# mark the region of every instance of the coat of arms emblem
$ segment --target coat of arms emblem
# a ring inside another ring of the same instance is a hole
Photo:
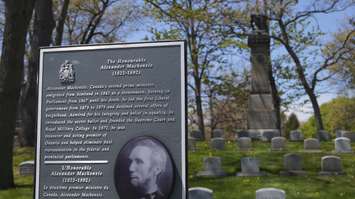
[[[74,83],[75,79],[75,73],[73,65],[70,61],[66,60],[61,66],[59,70],[59,78],[61,82],[61,83],[66,84],[70,83]]]

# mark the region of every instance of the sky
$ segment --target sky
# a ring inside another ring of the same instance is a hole
[[[330,14],[319,14],[315,16],[316,20],[319,24],[319,26],[323,32],[327,33],[325,40],[329,40],[331,37],[331,35],[339,31],[343,27],[345,23],[345,19],[347,19],[352,16],[353,18],[355,15],[355,6],[349,8],[344,11]],[[134,31],[131,31],[125,39],[124,37],[124,41],[129,42],[134,42],[141,41],[149,34],[147,30],[147,24],[146,26],[147,21],[143,20],[139,20],[135,26]],[[297,108],[291,109],[286,113],[289,114],[293,112],[297,114],[299,120],[303,122],[307,120],[312,114],[312,109],[310,104],[305,104],[307,105],[301,107],[297,105]],[[320,105],[321,104],[328,102],[338,96],[338,93],[336,89],[333,89],[328,92],[319,96],[318,100]],[[240,60],[248,61],[246,57],[240,58],[236,58],[231,57],[230,59],[233,65],[234,64],[240,63]],[[304,8],[310,2],[307,0],[299,0],[300,8]],[[349,95],[355,96],[355,92]],[[139,26],[141,28],[135,28]],[[306,98],[300,99],[302,100]]]
[[[355,7],[350,7],[344,11],[330,14],[320,14],[316,15],[316,20],[318,21],[319,25],[319,26],[323,32],[327,33],[326,40],[331,38],[331,35],[338,32],[345,24],[345,20],[343,19],[348,19],[352,16],[353,17],[355,17]],[[299,120],[303,122],[307,121],[308,118],[312,116],[312,108],[310,103],[302,107],[301,107],[297,110],[291,110],[288,114],[291,112],[295,112]],[[334,89],[329,91],[329,93],[321,94],[318,99],[318,101],[320,105],[330,101],[338,96],[338,91]],[[347,93],[351,96],[355,96],[355,92],[353,91],[348,91],[351,93]],[[301,4],[306,2],[305,0],[301,0],[300,2]]]
[[[345,19],[349,19],[352,15],[354,18],[355,8],[351,7],[342,12],[338,12],[330,14],[319,14],[315,16],[315,18],[319,25],[322,31],[326,33],[326,35],[324,38],[325,41],[329,40],[333,34],[337,32],[345,25]],[[312,107],[310,103],[303,106],[294,106],[298,108],[293,108],[289,110],[286,114],[295,113],[300,121],[303,122],[307,121],[312,115]],[[320,105],[330,101],[338,96],[338,92],[335,88],[332,90],[330,90],[326,93],[319,95],[318,101]],[[139,41],[143,39],[147,34],[147,30],[141,30],[135,32],[125,39],[128,41]],[[299,3],[301,9],[306,7],[309,2],[308,0],[300,0]],[[308,97],[307,96],[300,99],[303,100]],[[234,64],[239,61],[233,61]]]

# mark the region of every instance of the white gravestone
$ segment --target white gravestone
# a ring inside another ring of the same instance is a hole
[[[336,156],[325,156],[321,158],[321,172],[318,174],[323,175],[343,175],[344,173],[342,169],[342,165],[340,157]]]
[[[204,157],[203,160],[203,164],[204,170],[197,173],[197,176],[206,177],[214,177],[225,176],[225,172],[222,169],[222,162],[220,157]]]
[[[188,198],[191,199],[213,199],[213,191],[210,189],[202,187],[191,187],[193,188],[189,188]]]
[[[256,191],[256,199],[286,199],[286,194],[284,190],[273,188],[263,188]]]
[[[349,138],[343,137],[338,137],[340,138],[336,138],[334,142],[335,146],[335,152],[338,153],[351,153],[352,151],[351,144],[351,140]]]

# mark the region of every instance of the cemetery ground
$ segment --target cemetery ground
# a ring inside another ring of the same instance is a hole
[[[334,143],[330,141],[321,143],[322,152],[317,153],[303,152],[303,142],[288,142],[286,150],[282,151],[270,151],[270,142],[253,141],[253,147],[251,151],[247,152],[242,152],[238,150],[236,144],[231,141],[227,142],[224,150],[217,151],[211,150],[207,142],[201,141],[197,143],[197,150],[188,154],[188,179],[190,187],[205,187],[213,190],[214,199],[254,199],[256,190],[267,187],[279,188],[285,190],[288,199],[351,199],[355,198],[355,158],[354,153],[350,154],[335,154],[341,158],[343,168],[346,174],[339,176],[319,176],[318,173],[320,171],[321,157],[328,155],[333,155]],[[24,177],[19,175],[19,165],[21,162],[34,159],[34,148],[16,148],[14,158],[14,165],[15,183],[17,188],[4,191],[0,191],[0,199],[31,199],[33,196],[33,178],[29,176]],[[307,173],[307,176],[280,176],[279,172],[283,170],[283,155],[287,153],[296,153],[302,156],[304,169]],[[222,158],[222,167],[228,176],[215,178],[209,177],[196,177],[197,172],[203,170],[203,157],[217,156]],[[265,172],[269,175],[258,177],[236,177],[236,173],[240,171],[240,161],[241,157],[255,157],[259,159],[260,163],[260,170]],[[352,150],[355,151],[354,145]]]
[[[354,153],[349,154],[334,154],[334,144],[332,141],[326,142],[321,142],[321,148],[322,152],[304,152],[303,147],[303,142],[288,142],[285,151],[270,151],[270,142],[253,141],[252,145],[252,150],[248,152],[241,152],[233,141],[228,141],[225,146],[225,150],[211,150],[207,142],[197,142],[197,150],[194,152],[189,152],[188,160],[189,184],[190,187],[205,187],[213,190],[213,195],[214,199],[254,199],[256,190],[269,187],[278,188],[285,191],[287,199],[355,199],[355,158]],[[283,156],[288,153],[297,153],[303,157],[303,168],[308,173],[304,176],[280,176],[279,172],[283,170]],[[319,176],[318,174],[321,169],[321,157],[327,155],[335,155],[341,157],[343,169],[346,173],[345,175],[335,176]],[[203,169],[203,157],[216,156],[222,158],[222,168],[228,174],[224,177],[197,177],[196,174]],[[255,157],[259,159],[260,171],[266,172],[268,176],[254,177],[236,177],[236,173],[241,171],[240,164],[241,157]]]
[[[0,191],[0,199],[32,199],[33,197],[33,177],[31,176],[20,176],[19,169],[19,167],[20,163],[29,160],[34,160],[35,156],[35,153],[34,148],[28,147],[25,147],[21,148],[16,148],[14,151],[13,161],[14,171],[14,175],[16,188],[2,191]]]

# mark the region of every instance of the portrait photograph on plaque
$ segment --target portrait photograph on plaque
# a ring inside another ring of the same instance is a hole
[[[87,45],[45,48],[41,49],[39,91],[36,172],[36,186],[35,193],[36,199],[55,197],[63,198],[78,197],[82,198],[127,199],[153,198],[158,199],[178,199],[186,197],[186,112],[185,41],[166,41],[163,42],[127,43],[103,45]]]
[[[158,140],[152,137],[145,136],[141,136],[128,141],[118,154],[115,169],[115,183],[118,193],[123,198],[131,199],[140,198],[168,199],[174,182],[174,170],[173,163],[167,148]]]

